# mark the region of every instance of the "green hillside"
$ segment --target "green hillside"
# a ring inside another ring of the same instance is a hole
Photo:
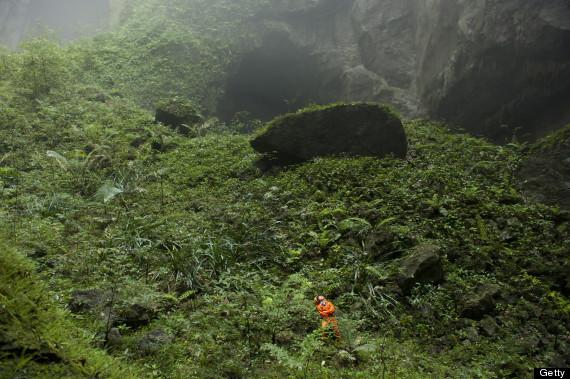
[[[228,2],[218,1],[220,12],[195,16],[197,20],[219,22],[219,31],[202,33],[200,22],[184,35],[176,22],[160,29],[161,14],[149,16],[143,4],[118,31],[65,47],[43,39],[27,42],[19,52],[0,52],[0,363],[0,378],[502,378],[528,378],[534,366],[568,366],[570,311],[569,290],[570,216],[565,211],[535,202],[522,194],[515,175],[527,149],[517,144],[498,146],[471,136],[449,132],[445,125],[425,120],[405,121],[409,145],[407,159],[327,157],[266,174],[254,166],[259,156],[249,145],[253,135],[239,132],[256,129],[262,124],[243,115],[227,124],[211,116],[210,109],[219,92],[214,83],[224,75],[227,47],[236,42],[227,37],[245,15],[235,14],[234,23],[222,24]],[[172,95],[186,97],[208,116],[185,136],[154,121],[153,105]],[[323,293],[337,306],[342,340],[322,339],[312,297]],[[426,254],[435,254],[444,277],[433,281],[414,276],[414,264]],[[185,51],[193,57],[195,48],[203,62],[187,66],[185,56],[173,67],[158,59],[170,51]]]

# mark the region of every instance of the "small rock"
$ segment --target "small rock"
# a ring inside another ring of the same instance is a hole
[[[570,211],[568,210],[559,210],[554,216],[554,221],[558,224],[564,223],[570,221]]]
[[[107,346],[112,347],[120,345],[122,340],[122,336],[118,328],[111,328],[107,334]]]
[[[292,331],[288,330],[284,330],[277,333],[276,332],[275,338],[275,342],[279,344],[280,345],[291,345],[295,340],[296,336]]]
[[[157,352],[164,346],[174,341],[174,337],[168,334],[162,330],[158,329],[150,332],[146,334],[138,341],[137,346],[138,351],[142,355],[149,355]]]
[[[176,97],[160,103],[157,108],[155,116],[155,122],[159,122],[168,126],[182,134],[187,136],[190,132],[190,126],[203,122],[204,120],[197,106],[186,99]]]
[[[102,306],[107,302],[109,297],[107,293],[99,289],[89,289],[87,290],[77,290],[72,292],[70,300],[68,304],[71,311],[75,313],[95,311]]]
[[[474,321],[469,319],[463,318],[461,318],[456,321],[455,325],[457,329],[461,329],[473,326]]]
[[[440,247],[430,244],[421,244],[414,248],[410,256],[406,257],[402,263],[402,268],[401,273],[398,279],[398,283],[404,294],[408,295],[413,287],[417,284],[434,283],[440,283],[444,278],[443,266],[439,255]]]
[[[142,145],[146,142],[146,138],[142,137],[136,137],[130,142],[130,146],[136,148],[140,147]]]
[[[494,318],[489,316],[485,316],[480,322],[479,325],[480,329],[485,336],[491,337],[495,336],[499,328]]]
[[[139,304],[133,304],[120,311],[115,324],[123,324],[131,328],[136,329],[149,324],[155,316],[155,312],[153,310]]]
[[[99,93],[95,94],[90,97],[89,98],[90,101],[97,102],[105,103],[106,102],[110,99],[109,98],[106,94],[102,93]]]
[[[371,259],[378,259],[383,257],[389,253],[391,254],[386,258],[394,259],[400,256],[397,254],[393,254],[390,248],[391,244],[398,239],[396,235],[388,230],[381,230],[376,230],[367,237],[365,243],[365,248]]]
[[[461,317],[464,317],[476,320],[481,320],[483,316],[491,312],[495,307],[497,298],[500,292],[500,287],[495,284],[484,284],[478,288],[475,292],[468,295],[460,312]]]

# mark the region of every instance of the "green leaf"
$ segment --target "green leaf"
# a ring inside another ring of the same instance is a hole
[[[339,227],[342,232],[355,231],[353,232],[361,233],[371,229],[372,227],[370,223],[366,220],[361,218],[356,217],[352,217],[341,221],[339,224]]]

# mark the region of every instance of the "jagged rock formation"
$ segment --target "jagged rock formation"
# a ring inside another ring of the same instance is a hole
[[[339,100],[390,102],[406,115],[427,115],[446,120],[498,141],[511,138],[515,130],[521,136],[531,138],[570,122],[570,2],[566,0],[551,0],[542,2],[531,0],[428,0],[284,0],[277,1],[271,12],[260,15],[251,26],[256,37],[245,51],[229,79],[225,98],[221,101],[220,114],[227,116],[238,110],[246,109],[266,119],[309,102],[327,102]]]

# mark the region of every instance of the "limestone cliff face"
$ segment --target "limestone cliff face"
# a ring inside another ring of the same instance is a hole
[[[422,26],[423,50],[418,62],[417,71],[417,96],[425,110],[431,115],[447,119],[497,140],[508,138],[518,129],[517,135],[533,138],[570,122],[570,3],[566,0],[478,0],[460,1],[441,0],[432,2],[435,8],[422,10],[421,14],[426,14],[433,26]]]
[[[274,113],[285,110],[276,103],[293,98],[301,102],[343,100],[371,100],[392,103],[407,116],[426,115],[444,119],[499,141],[512,137],[514,132],[531,138],[548,129],[556,128],[570,121],[570,0],[282,0],[269,12],[260,16],[251,28],[257,36],[243,57],[247,64],[237,65],[228,85],[228,95],[224,100],[229,112],[265,101],[267,106],[274,106]],[[273,51],[262,63],[271,67],[271,72],[249,72],[248,67],[261,51]],[[277,88],[283,100],[270,91],[273,82],[288,76],[288,81]],[[253,95],[247,88],[247,83],[255,87],[257,78],[264,83]],[[303,77],[302,72],[310,72],[309,78]],[[249,79],[239,82],[245,76]]]

